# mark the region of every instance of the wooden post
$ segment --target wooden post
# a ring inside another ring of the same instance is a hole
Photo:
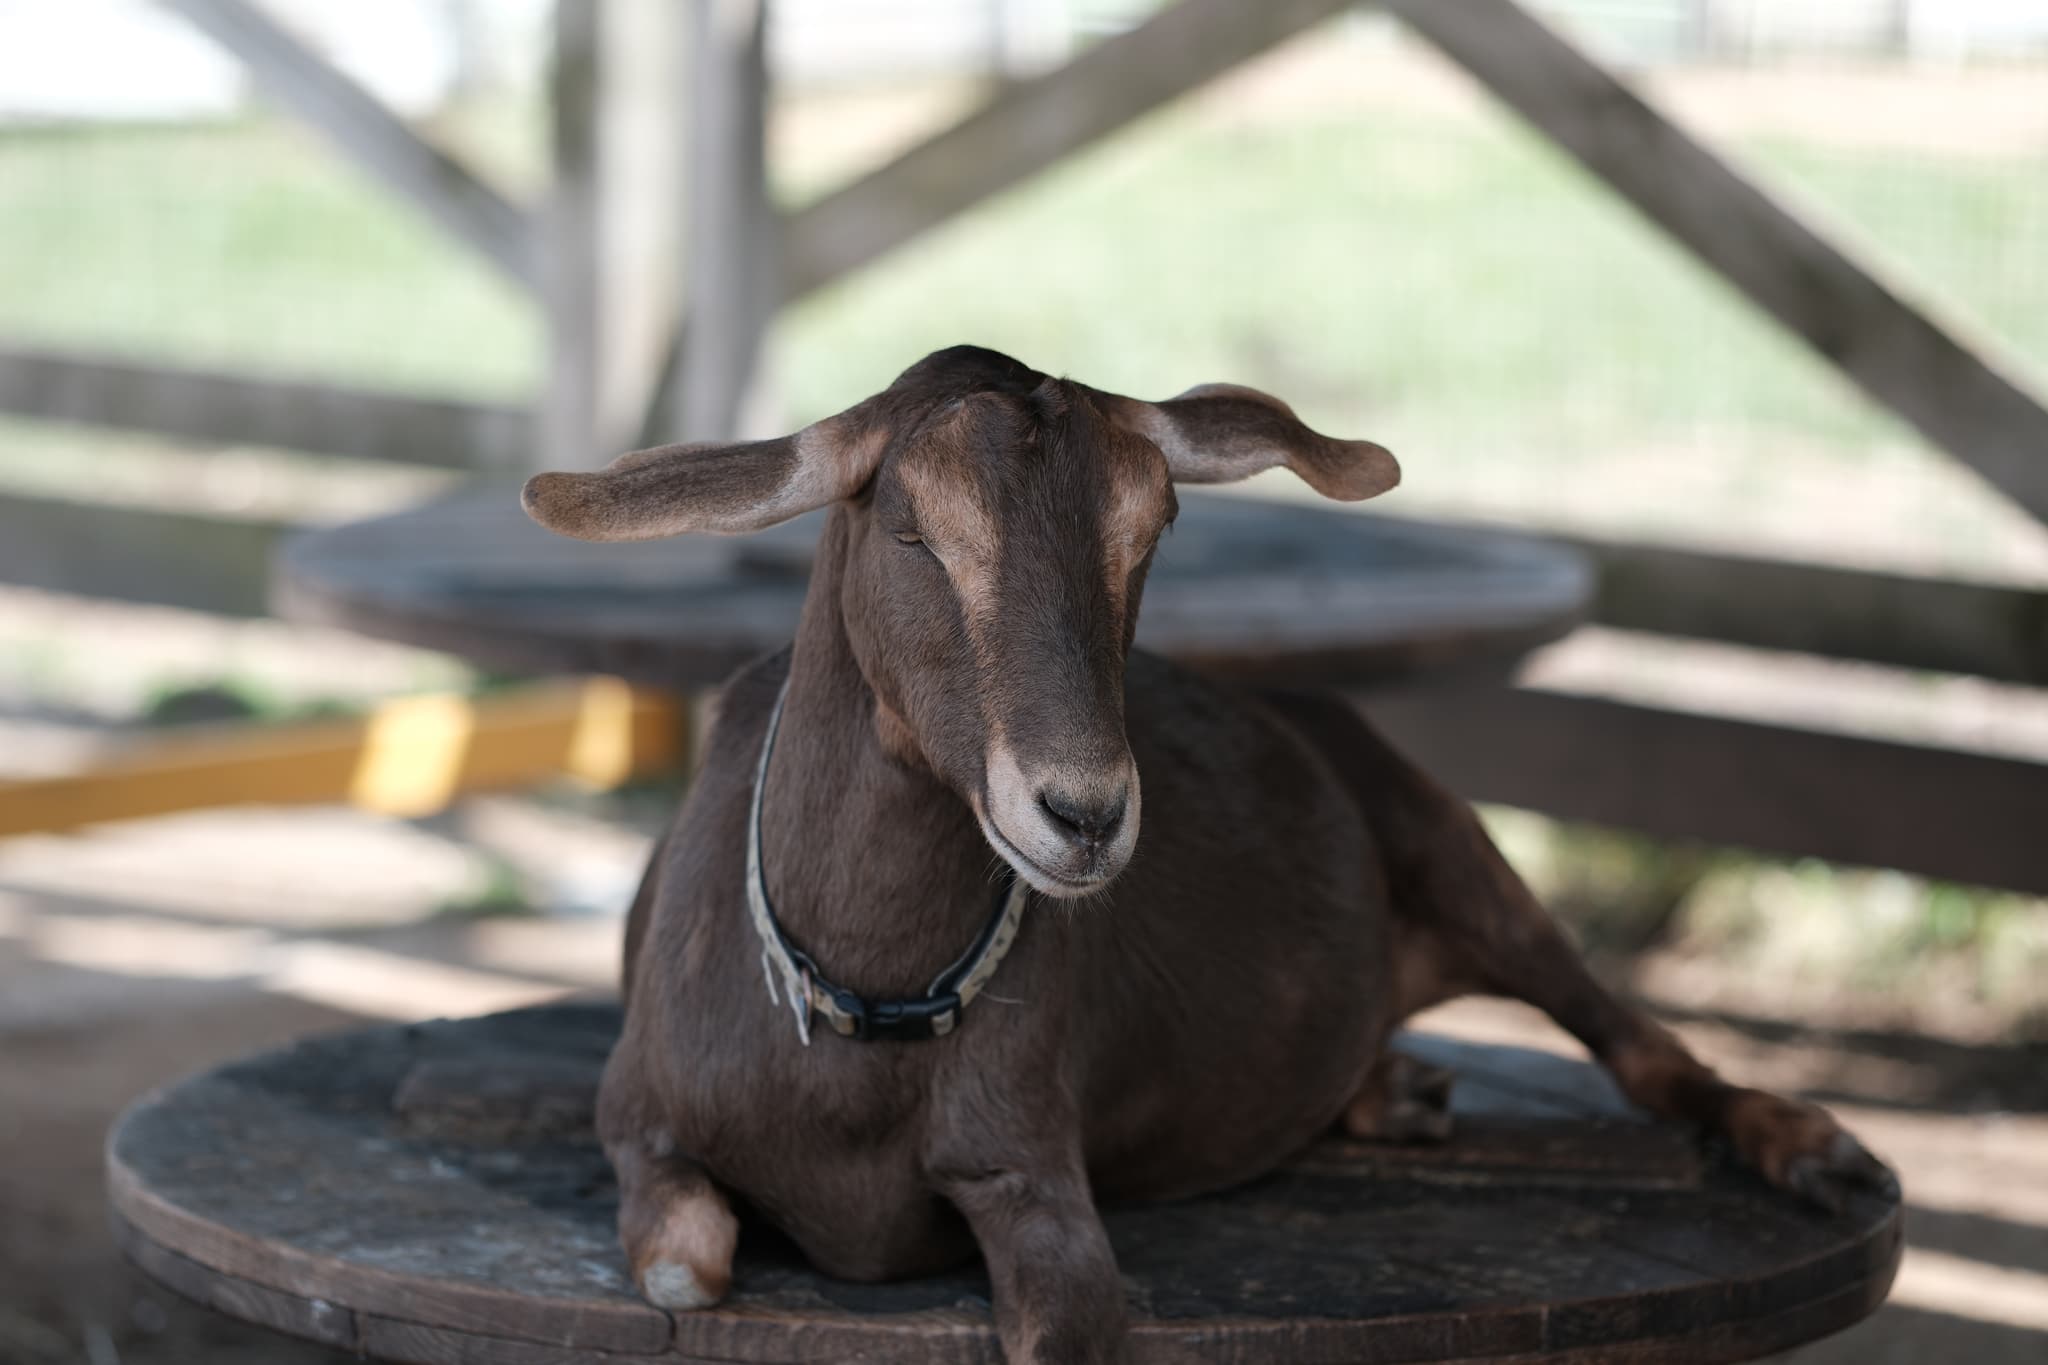
[[[760,347],[779,300],[779,227],[766,186],[765,117],[766,113],[765,0],[698,0],[692,6],[691,116],[685,301],[691,320],[681,341],[670,388],[652,410],[645,439],[723,439],[735,435],[759,371]]]
[[[585,468],[602,463],[635,443],[642,416],[662,372],[682,249],[682,168],[677,146],[685,95],[686,24],[670,0],[557,0],[554,66],[551,75],[555,183],[548,214],[547,297],[550,343],[539,462],[543,467]]]

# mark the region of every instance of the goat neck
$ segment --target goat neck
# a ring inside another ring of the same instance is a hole
[[[768,767],[763,820],[763,866],[766,883],[785,931],[843,985],[868,994],[916,995],[965,947],[988,914],[995,861],[967,805],[923,765],[888,751],[877,729],[877,700],[859,665],[844,623],[843,563],[848,537],[848,511],[834,508],[820,542],[790,661],[788,691],[781,728]]]

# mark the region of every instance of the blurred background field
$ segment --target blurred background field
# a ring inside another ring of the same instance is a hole
[[[1303,413],[1331,428],[1369,430],[1410,459],[1403,507],[1648,530],[1704,541],[1789,547],[1844,559],[2038,579],[2048,572],[2048,536],[1948,469],[1550,148],[1434,57],[1361,20],[1320,31],[794,308],[773,338],[774,371],[786,416],[805,421],[875,388],[913,357],[967,335],[1050,368],[1139,393],[1179,389],[1190,375],[1229,375],[1288,394]],[[256,111],[200,125],[15,128],[0,143],[0,331],[12,339],[428,392],[510,400],[535,389],[545,357],[540,323],[526,299],[292,126]],[[2040,67],[2019,63],[1953,68],[1856,64],[1652,69],[1645,83],[1778,186],[1869,247],[1908,291],[1985,339],[2025,375],[2048,366],[2048,183]],[[798,204],[941,125],[975,94],[971,81],[920,76],[887,84],[796,87],[778,99],[773,135],[782,199]],[[433,127],[513,185],[534,181],[545,133],[530,90],[481,92],[435,116]],[[58,488],[91,448],[12,423],[0,431],[0,477]],[[1856,117],[1906,103],[1929,119]]]
[[[1405,485],[1377,510],[2048,587],[2048,531],[1873,406],[1448,65],[1380,15],[1349,13],[789,309],[768,339],[766,392],[775,423],[790,427],[844,407],[932,348],[973,340],[1106,387],[1156,397],[1214,379],[1283,394],[1317,428],[1378,438],[1403,458]],[[92,1049],[130,1048],[140,1078],[171,1064],[149,1021],[184,1010],[187,1066],[316,1021],[498,1006],[607,983],[618,910],[675,787],[596,797],[566,790],[474,800],[428,822],[389,822],[337,810],[222,812],[0,845],[0,1048],[51,1067],[9,1082],[24,1102]],[[57,107],[36,70],[73,42],[37,3],[0,3],[0,342],[507,404],[530,402],[547,365],[545,322],[528,297],[205,61],[158,106]],[[1537,6],[2028,383],[2048,385],[2048,6],[1803,0],[1783,6],[1559,0]],[[1511,857],[1614,975],[1677,1018],[1740,1035],[1734,1055],[1816,1076],[1845,1058],[1883,1073],[1851,1101],[1910,1115],[2048,1108],[2048,900],[1879,871],[1689,847],[1502,810],[1488,812]],[[419,690],[492,684],[460,661],[281,622],[0,584],[0,777],[65,771],[124,739],[194,718],[303,716]],[[1136,22],[1146,4],[1050,4],[1024,54],[989,38],[988,5],[862,5],[855,21],[794,1],[778,11],[770,160],[784,204],[806,203],[949,122],[1006,79]],[[1532,659],[1526,675],[1549,687],[2048,759],[2048,695],[2032,687],[1590,628]],[[224,526],[304,526],[406,505],[458,481],[448,471],[0,417],[0,494],[198,514]],[[534,0],[359,7],[354,37],[339,5],[278,5],[360,61],[381,22],[437,34],[446,68],[391,75],[406,112],[507,190],[536,195],[547,181],[546,18]],[[102,1359],[86,1326],[146,1357],[153,1319],[57,1281],[0,1325],[0,1360]],[[2022,1214],[2008,1280],[1979,1303],[1992,1347],[2032,1350],[2048,1326],[2048,1207]],[[0,1136],[75,1147],[73,1183],[91,1180],[88,1131],[126,1091],[117,1073],[62,1121],[0,1118]],[[44,1202],[0,1250],[86,1245],[88,1215]],[[1952,1158],[1989,1188],[2010,1151],[1996,1135]],[[75,20],[122,34],[150,6],[94,0]]]
[[[1482,519],[2021,583],[2048,583],[2048,533],[1885,417],[1440,59],[1369,16],[1333,22],[789,311],[770,340],[770,393],[790,425],[832,412],[928,350],[969,338],[1116,389],[1158,394],[1220,376],[1281,392],[1322,428],[1370,433],[1404,456],[1404,489],[1377,510]],[[515,402],[540,384],[544,336],[531,302],[281,116],[241,102],[206,119],[19,120],[0,134],[0,337],[45,345],[436,394]],[[2048,71],[2025,32],[1986,53],[1859,51],[1855,7],[1808,5],[1809,26],[1747,60],[1672,52],[1657,6],[1555,5],[1549,12],[1638,69],[1646,87],[1722,147],[1871,252],[1901,285],[2036,379],[2048,368]],[[301,523],[402,506],[455,476],[364,462],[0,419],[0,488]],[[1759,694],[1781,713],[1824,722],[1847,706],[1866,727],[2048,754],[2048,705],[2022,688],[1619,638],[1560,645],[1550,676],[1613,679],[1710,710],[1727,687]],[[914,50],[785,84],[773,104],[772,159],[783,201],[801,204],[956,117],[997,76]],[[25,608],[0,615],[8,691],[120,718],[183,686],[289,696],[257,660],[159,661]],[[514,65],[496,46],[497,78],[445,92],[424,123],[509,187],[539,185],[547,156],[538,52]],[[1917,948],[1978,943],[2004,964],[1982,978],[1985,997],[2028,1017],[2045,991],[2039,907],[1926,887],[1905,938]],[[1841,951],[1903,973],[1930,959],[1844,930]],[[508,6],[496,41],[515,55],[544,40],[528,7]],[[413,687],[462,676],[461,666],[423,661],[394,676]],[[1792,884],[1749,878],[1741,895],[1768,905]],[[1865,901],[1864,878],[1841,877],[1840,904]],[[1825,915],[1811,896],[1792,896],[1794,920]],[[1779,917],[1737,916],[1753,936]]]

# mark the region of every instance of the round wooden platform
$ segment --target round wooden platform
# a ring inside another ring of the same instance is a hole
[[[502,1365],[808,1361],[998,1362],[985,1278],[978,1268],[895,1285],[857,1286],[818,1276],[763,1227],[746,1227],[731,1298],[717,1309],[669,1316],[635,1297],[614,1239],[616,1189],[588,1127],[597,1076],[619,1022],[609,1006],[554,1006],[477,1020],[370,1029],[303,1043],[207,1073],[138,1102],[109,1137],[109,1180],[116,1225],[136,1263],[169,1286],[225,1312],[382,1359]],[[1439,1360],[1689,1362],[1748,1360],[1848,1326],[1882,1302],[1901,1251],[1897,1196],[1858,1195],[1841,1215],[1816,1213],[1701,1154],[1687,1136],[1626,1115],[1595,1069],[1538,1053],[1406,1037],[1403,1048],[1458,1069],[1459,1135],[1444,1148],[1392,1149],[1330,1141],[1248,1188],[1183,1203],[1110,1210],[1106,1217],[1132,1308],[1139,1361],[1328,1362]]]
[[[587,544],[552,535],[526,519],[511,488],[498,488],[293,538],[279,554],[272,594],[281,614],[452,652],[493,666],[519,670],[605,673],[667,686],[711,685],[792,637],[823,512],[739,540],[695,535],[642,544]],[[1364,685],[1459,666],[1500,669],[1578,622],[1589,599],[1593,577],[1583,557],[1570,549],[1507,534],[1433,526],[1322,508],[1182,491],[1182,515],[1161,549],[1148,585],[1138,635],[1140,645],[1207,669],[1275,685]]]

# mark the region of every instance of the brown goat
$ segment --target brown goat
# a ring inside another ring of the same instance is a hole
[[[1000,354],[964,346],[928,356],[878,395],[784,440],[640,451],[597,473],[538,475],[524,492],[530,515],[560,533],[602,541],[755,529],[831,503],[794,646],[745,669],[727,687],[702,772],[650,866],[627,927],[625,1029],[604,1077],[599,1131],[621,1184],[621,1236],[642,1292],[674,1310],[715,1303],[730,1285],[735,1196],[786,1231],[821,1270],[855,1280],[918,1275],[981,1252],[990,1268],[1005,1355],[1012,1363],[1124,1359],[1122,1287],[1095,1200],[1184,1196],[1258,1176],[1337,1123],[1360,1137],[1440,1135],[1443,1082],[1383,1050],[1393,1029],[1415,1011],[1467,991],[1505,994],[1539,1006],[1579,1038],[1643,1108],[1720,1134],[1768,1180],[1824,1202],[1884,1171],[1820,1108],[1724,1083],[1665,1030],[1605,992],[1497,852],[1468,807],[1410,767],[1339,701],[1234,691],[1130,647],[1148,565],[1177,508],[1172,483],[1229,481],[1283,463],[1325,495],[1354,501],[1392,488],[1399,470],[1383,448],[1314,434],[1280,401],[1250,389],[1210,385],[1155,405],[1052,379]],[[971,943],[1002,964],[990,1004],[962,1013],[981,981],[932,983]],[[1036,894],[1023,920],[989,916],[1014,874]]]

